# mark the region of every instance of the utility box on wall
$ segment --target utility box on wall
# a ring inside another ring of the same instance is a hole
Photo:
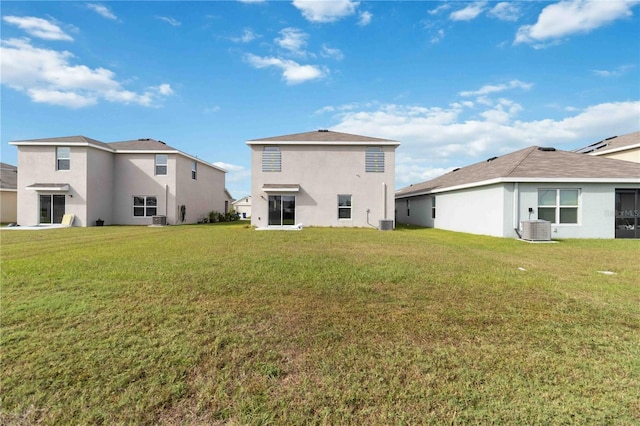
[[[543,220],[532,220],[530,221],[522,221],[522,239],[530,241],[551,241],[551,223],[547,221]]]

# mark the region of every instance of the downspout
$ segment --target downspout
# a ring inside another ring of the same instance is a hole
[[[168,199],[169,189],[168,184],[165,184],[165,217],[168,216],[168,206],[169,204]]]
[[[515,181],[514,185],[513,202],[513,219],[514,229],[519,238],[522,239],[522,237],[519,231],[519,222],[520,224],[519,216],[520,208],[519,183]]]
[[[387,218],[387,188],[386,183],[383,182],[382,184],[383,198],[383,219],[386,220]]]

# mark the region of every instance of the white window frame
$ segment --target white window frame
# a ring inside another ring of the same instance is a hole
[[[156,196],[138,195],[134,195],[132,199],[132,217],[137,219],[138,218],[146,218],[156,216],[158,215],[158,197]],[[136,205],[136,198],[140,198],[144,200],[142,205]],[[143,209],[143,215],[136,215],[136,209]],[[155,205],[149,205],[148,200],[151,199],[155,199]],[[151,214],[150,210],[152,209],[156,211]]]
[[[540,209],[554,209],[555,211],[553,225],[572,226],[581,225],[581,188],[538,188],[537,197],[538,195],[538,217],[540,220]],[[576,205],[562,204],[560,202],[560,197],[561,191],[573,191],[577,192]],[[555,191],[555,204],[551,205],[540,205],[540,191]],[[562,209],[576,209],[576,222],[560,222],[561,214]]]
[[[337,198],[338,214],[338,220],[352,220],[353,214],[353,198],[352,194],[338,194]],[[349,218],[340,216],[340,210],[344,211],[348,210],[349,214]],[[348,205],[341,205],[341,201],[340,198],[343,197],[349,197],[347,201]]]
[[[160,175],[168,175],[168,155],[166,154],[156,154],[155,157],[155,175],[159,176]],[[159,172],[159,170],[162,171],[161,167],[164,167],[164,173]],[[164,163],[160,162],[159,160],[161,159],[164,158]]]
[[[66,171],[70,170],[71,158],[71,148],[67,146],[63,146],[59,147],[56,147],[56,171]],[[67,168],[61,167],[61,162],[65,162],[63,161],[67,161]],[[65,154],[62,153],[61,150],[66,150]],[[66,154],[68,156],[62,156]]]

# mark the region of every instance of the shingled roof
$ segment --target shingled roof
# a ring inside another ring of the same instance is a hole
[[[636,147],[640,147],[640,131],[620,136],[614,136],[575,150],[574,152],[596,155],[605,154],[603,153],[620,151]]]
[[[331,131],[327,130],[319,130],[315,131],[278,136],[251,140],[247,141],[247,144],[272,143],[359,143],[371,143],[389,145],[399,145],[399,141],[351,134]]]
[[[166,143],[154,139],[146,138],[142,138],[144,139],[130,140],[131,141],[114,142],[107,144],[112,148],[117,151],[178,151],[177,149],[167,145]]]
[[[636,163],[600,157],[589,156],[572,152],[532,146],[500,157],[494,157],[466,167],[455,170],[432,180],[408,186],[397,191],[396,198],[400,198],[434,192],[440,192],[450,188],[478,185],[499,180],[513,182],[539,180],[547,181],[556,179],[565,181],[569,179],[577,181],[581,180],[606,179],[616,180],[623,179],[640,179],[640,164]]]
[[[15,166],[0,162],[0,189],[7,190],[17,190],[17,167]]]

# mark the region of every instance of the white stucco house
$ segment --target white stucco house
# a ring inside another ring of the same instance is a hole
[[[0,223],[15,223],[17,220],[17,167],[12,165],[0,162]]]
[[[632,162],[532,146],[500,157],[492,157],[485,161],[455,170],[437,178],[400,189],[395,195],[396,222],[476,234],[515,238],[520,237],[523,230],[523,222],[542,220],[550,222],[551,238],[640,238],[640,164]]]
[[[82,136],[72,136],[9,142],[17,147],[19,173],[17,183],[18,200],[17,221],[21,226],[59,224],[65,214],[74,215],[73,226],[94,226],[99,218],[106,224],[135,225],[195,223],[211,211],[225,211],[225,203],[228,199],[225,190],[225,170],[171,147],[161,141],[150,139],[141,139],[121,142],[105,143]]]
[[[233,201],[232,205],[233,209],[238,215],[240,219],[247,219],[251,217],[252,196],[248,195],[237,200]]]
[[[597,156],[635,162],[640,164],[640,131],[624,135],[610,137],[582,148],[577,149],[574,152]]]
[[[400,142],[391,140],[336,132],[325,130],[320,130],[246,141],[251,150],[252,190],[252,202],[251,223],[259,229],[277,229],[297,226],[371,227],[388,229],[393,226],[394,212],[393,200],[395,177],[395,151]]]

